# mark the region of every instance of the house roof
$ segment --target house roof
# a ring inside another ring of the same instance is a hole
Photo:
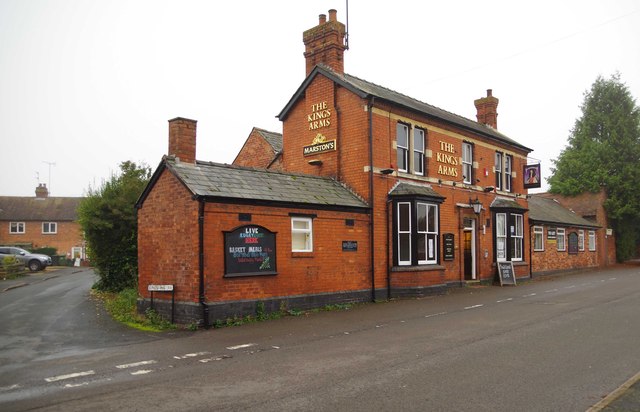
[[[518,203],[515,200],[503,197],[495,197],[491,204],[489,208],[516,209],[520,209],[524,211],[529,210]]]
[[[389,89],[348,74],[339,74],[322,64],[318,64],[310,73],[277,117],[283,121],[296,102],[303,96],[306,88],[317,75],[323,75],[341,86],[346,88],[362,98],[375,97],[420,113],[426,116],[444,121],[494,140],[531,152],[532,150],[501,133],[491,127],[452,113]]]
[[[273,149],[275,153],[281,152],[283,148],[283,137],[281,133],[273,132],[258,128],[254,128],[269,144]]]
[[[147,195],[165,168],[176,176],[194,196],[210,200],[276,204],[278,203],[305,208],[350,208],[368,210],[368,205],[342,184],[333,179],[319,176],[285,173],[262,169],[255,169],[208,162],[198,161],[194,164],[177,161],[171,156],[165,156],[161,164],[154,174],[149,184],[135,206],[141,207]]]
[[[388,195],[392,197],[407,196],[420,196],[433,198],[440,199],[444,200],[446,198],[432,189],[430,185],[424,185],[406,182],[398,182],[391,190]]]
[[[77,220],[77,207],[84,198],[78,197],[49,197],[45,198],[25,197],[0,196],[0,220],[9,221],[73,221]]]
[[[529,199],[529,219],[535,223],[546,223],[570,226],[590,228],[599,228],[600,226],[583,218],[570,210],[562,206],[555,200],[536,195],[532,195]]]

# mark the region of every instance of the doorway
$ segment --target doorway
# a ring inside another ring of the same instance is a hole
[[[465,280],[477,280],[476,267],[476,220],[469,218],[464,218],[464,237],[463,235],[464,250],[463,255],[464,263],[463,267]]]

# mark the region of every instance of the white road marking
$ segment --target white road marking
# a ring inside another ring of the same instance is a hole
[[[572,286],[566,286],[565,289],[569,289],[577,287],[574,285],[570,285]]]
[[[532,293],[530,294],[524,295],[522,296],[523,298],[535,296],[538,294],[536,293]]]
[[[545,293],[549,293],[556,292],[559,290],[557,289],[553,289],[545,291]]]
[[[219,361],[225,359],[231,358],[232,357],[227,355],[223,355],[221,356],[216,356],[216,357],[200,359],[199,362],[203,363],[207,363],[213,361]]]
[[[278,346],[272,346],[273,349],[280,349],[280,347]]]
[[[463,308],[466,310],[468,310],[482,307],[485,305],[483,304],[480,304],[476,305],[470,306]]]
[[[0,391],[7,391],[19,388],[21,386],[18,384],[12,384],[14,385],[4,387],[0,387]]]
[[[512,298],[509,298],[505,299],[496,301],[496,303],[501,303],[511,301],[514,299]]]
[[[155,360],[148,360],[146,361],[142,361],[134,363],[118,365],[114,366],[119,369],[125,369],[135,367],[157,363],[157,361]]]
[[[83,383],[75,384],[67,384],[63,387],[66,388],[73,388],[77,387],[86,386],[90,383],[88,382],[81,382]]]
[[[70,379],[78,377],[87,376],[95,374],[96,373],[92,370],[88,371],[81,372],[63,375],[56,376],[47,378],[45,378],[45,381],[50,383],[62,380]]]
[[[426,317],[424,318],[429,318],[437,316],[445,315],[448,313],[446,312],[441,312],[437,313],[424,316]]]
[[[139,370],[137,371],[131,372],[130,374],[135,376],[136,375],[140,375],[147,374],[153,372],[153,370]]]
[[[173,356],[174,360],[175,359],[181,360],[194,357],[208,355],[212,353],[210,352],[205,352],[190,353],[180,356]]]
[[[614,278],[609,278],[609,280],[617,280],[617,278],[613,277]]]
[[[228,347],[225,349],[232,350],[236,350],[251,347],[257,345],[254,343],[247,343],[249,344],[244,344],[233,346]]]

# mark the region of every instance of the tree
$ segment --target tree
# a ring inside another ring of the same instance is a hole
[[[640,132],[640,111],[625,84],[621,82],[619,73],[608,79],[598,77],[588,92],[581,107],[582,117],[577,120],[568,140],[568,145],[553,162],[555,166],[548,180],[551,192],[571,196],[586,192],[597,192],[603,188],[608,196],[604,206],[611,224],[616,233],[617,258],[620,262],[634,256],[640,233]]]
[[[112,175],[109,181],[104,182],[100,188],[96,190],[90,188],[88,196],[81,202],[78,209],[79,221],[87,242],[92,262],[100,278],[96,285],[99,290],[118,291],[135,285],[137,281],[137,218],[134,206],[138,198],[148,183],[151,173],[151,169],[147,165],[139,166],[130,161],[120,163],[120,173]]]

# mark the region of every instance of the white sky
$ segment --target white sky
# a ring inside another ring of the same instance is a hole
[[[231,164],[253,126],[281,132],[281,123],[275,118],[305,77],[302,32],[318,24],[318,15],[335,7],[340,21],[346,23],[345,0],[204,1],[122,0],[0,0],[0,195],[33,196],[38,182],[49,183],[52,196],[81,196],[117,171],[121,160],[143,162],[155,169],[167,148],[168,119],[180,116],[198,120],[197,159]],[[636,0],[520,1],[394,1],[350,0],[349,5],[349,49],[345,54],[345,72],[475,120],[473,100],[485,96],[489,87],[499,99],[498,130],[534,150],[530,156],[542,161],[544,177],[548,177],[552,159],[559,155],[580,112],[583,96],[599,74],[607,78],[618,70],[636,100],[640,97],[640,4]]]

